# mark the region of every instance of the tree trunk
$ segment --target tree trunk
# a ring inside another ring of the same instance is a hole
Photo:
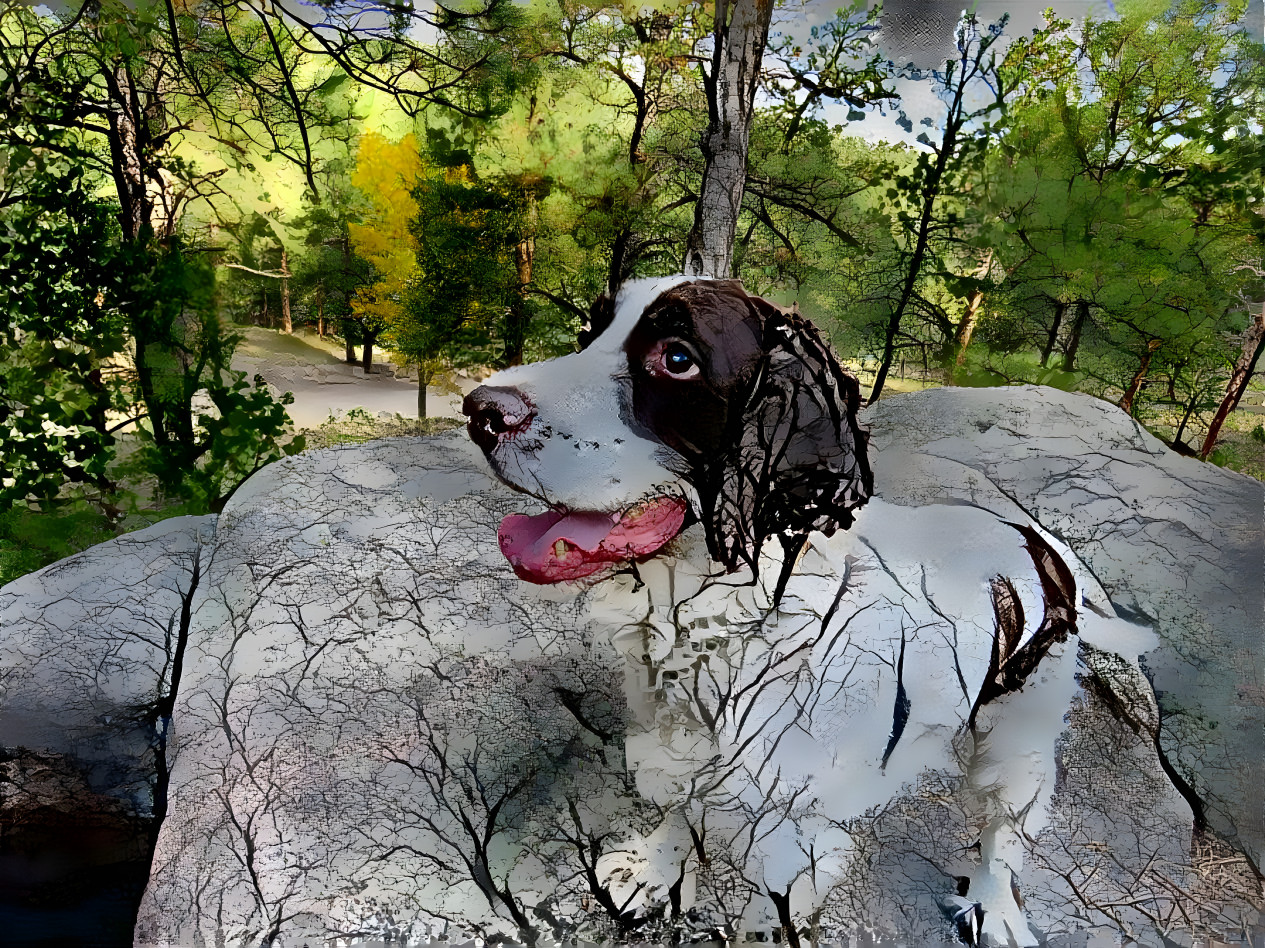
[[[152,210],[146,186],[146,171],[153,171],[145,166],[147,129],[136,83],[126,63],[121,61],[112,71],[105,71],[103,76],[109,96],[108,139],[111,155],[111,169],[120,206],[119,219],[125,243],[140,244],[147,242],[152,234]],[[154,375],[147,351],[153,342],[146,315],[137,313],[129,320],[134,342],[137,385],[144,404],[155,443],[164,449],[171,441],[166,426],[166,418],[156,392]]]
[[[767,894],[777,913],[783,937],[785,938],[788,948],[800,948],[800,939],[790,907],[790,894],[789,887],[786,893],[777,892],[771,889],[767,890]]]
[[[1175,432],[1173,440],[1173,447],[1180,452],[1187,453],[1193,456],[1195,452],[1184,445],[1183,437],[1187,426],[1194,414],[1198,405],[1200,393],[1199,388],[1199,383],[1202,373],[1196,373],[1191,389],[1190,398],[1185,402],[1183,416]]]
[[[372,359],[374,340],[374,336],[366,332],[363,342],[362,357],[361,363],[363,371],[367,375],[371,374],[372,370]]]
[[[910,256],[900,296],[889,317],[886,329],[882,360],[867,402],[872,403],[879,400],[895,357],[895,344],[901,321],[911,299],[924,262],[927,255],[933,214],[950,157],[955,155],[958,144],[957,136],[963,124],[962,111],[965,92],[963,82],[959,80],[948,111],[942,140],[934,163],[928,168],[927,175],[921,186],[922,206],[915,236],[915,243]]]
[[[967,351],[978,317],[984,297],[983,290],[977,287],[968,293],[966,310],[956,329],[954,339],[955,359],[946,373],[946,384],[953,385],[955,372],[964,365]],[[992,265],[993,251],[991,248],[986,251],[972,276],[981,280],[987,277]]]
[[[632,229],[624,228],[619,233],[612,244],[611,258],[608,269],[607,293],[613,299],[627,272],[631,270],[627,263],[629,245],[633,237]]]
[[[137,381],[147,413],[154,442],[162,448],[166,448],[170,441],[170,437],[165,425],[166,417],[157,398],[152,369],[148,356],[149,338],[142,320],[135,320],[132,325],[135,349],[134,361]]]
[[[1061,326],[1068,304],[1063,302],[1056,302],[1054,319],[1044,348],[1042,352],[1041,367],[1048,368],[1058,337]]]
[[[1131,380],[1119,404],[1121,409],[1132,416],[1134,402],[1139,391],[1146,378],[1153,355],[1162,345],[1162,340],[1152,339],[1147,342],[1146,349],[1142,356],[1139,368]]]
[[[1227,385],[1227,391],[1215,414],[1200,452],[1201,459],[1206,459],[1211,454],[1224,422],[1240,402],[1265,347],[1265,304],[1262,304],[1262,313],[1254,318],[1252,324],[1244,335],[1241,352]]]
[[[528,194],[526,211],[524,216],[526,236],[515,246],[515,262],[517,274],[517,288],[507,317],[504,361],[510,366],[522,364],[525,339],[529,320],[527,304],[527,292],[532,279],[534,262],[536,218],[536,204],[534,195]]]
[[[637,169],[647,163],[647,157],[642,148],[645,132],[654,122],[659,112],[659,96],[665,88],[671,88],[670,77],[674,68],[672,58],[661,52],[671,35],[672,17],[660,12],[653,12],[647,19],[634,20],[633,25],[645,53],[645,66],[640,82],[627,75],[621,76],[632,95],[634,103],[633,124],[629,139],[628,156],[630,168]],[[637,172],[635,176],[638,184],[627,202],[631,220],[620,229],[611,245],[611,257],[608,268],[607,291],[612,298],[626,277],[631,275],[636,265],[639,245],[634,229],[639,211],[652,196],[654,176]]]
[[[1089,303],[1085,300],[1078,300],[1077,305],[1077,314],[1071,329],[1063,362],[1063,370],[1067,372],[1075,371],[1075,360],[1083,329],[1089,314]]]
[[[419,419],[423,419],[427,417],[427,387],[431,380],[432,373],[426,371],[419,365],[419,374],[418,395],[417,402]]]
[[[290,275],[288,269],[288,252],[283,248],[281,252],[281,265],[280,269],[281,275],[280,284],[282,331],[287,334],[292,334],[293,329],[292,325],[288,279]]]
[[[355,351],[353,342],[351,340],[349,335],[344,335],[345,349],[345,354],[344,359],[347,364],[355,364],[358,360]]]
[[[754,100],[773,7],[773,0],[716,0],[714,46],[711,75],[703,77],[709,104],[709,125],[701,141],[705,165],[693,226],[686,242],[684,273],[721,279],[730,275],[734,238],[744,190],[750,129],[754,111]]]
[[[120,222],[125,241],[141,240],[151,225],[151,208],[146,186],[145,150],[145,121],[134,79],[126,64],[121,62],[112,72],[107,71],[104,75],[110,98],[108,138],[111,152],[111,168],[120,205]]]

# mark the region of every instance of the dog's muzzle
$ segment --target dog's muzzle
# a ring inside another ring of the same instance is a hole
[[[469,418],[467,429],[470,437],[485,453],[490,453],[504,438],[525,431],[535,417],[535,411],[522,392],[514,388],[491,386],[479,386],[464,398],[462,411]]]

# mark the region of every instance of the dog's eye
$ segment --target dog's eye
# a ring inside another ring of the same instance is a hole
[[[677,343],[665,348],[664,359],[665,366],[670,373],[679,375],[687,373],[695,364],[693,357],[683,345]]]
[[[647,361],[647,367],[653,374],[679,380],[696,378],[701,373],[697,357],[688,345],[678,340],[665,340],[654,347]]]

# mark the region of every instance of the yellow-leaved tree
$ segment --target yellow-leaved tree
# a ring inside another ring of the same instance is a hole
[[[367,197],[368,209],[360,223],[349,223],[349,235],[356,255],[371,263],[375,281],[358,289],[351,303],[351,328],[362,336],[364,370],[370,372],[372,348],[381,333],[400,320],[405,289],[418,274],[417,243],[410,230],[410,223],[418,214],[418,207],[412,193],[423,167],[415,136],[410,133],[394,144],[377,132],[368,132],[361,138],[352,184]]]

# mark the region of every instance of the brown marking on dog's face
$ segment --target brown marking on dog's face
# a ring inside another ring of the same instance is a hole
[[[632,420],[636,425],[692,463],[704,461],[723,449],[734,411],[741,412],[745,394],[763,356],[764,316],[736,281],[710,281],[704,284],[685,284],[663,293],[649,306],[628,337],[624,348],[632,381]]]

